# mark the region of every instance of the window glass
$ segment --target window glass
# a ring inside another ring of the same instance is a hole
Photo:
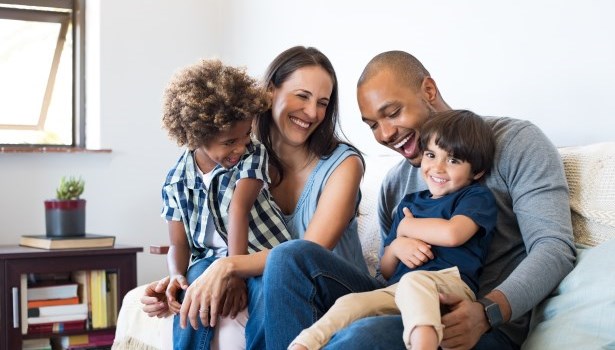
[[[9,145],[47,145],[74,146],[74,125],[79,119],[74,117],[73,99],[73,85],[75,80],[73,76],[73,48],[72,11],[66,8],[6,7],[0,3],[0,78],[0,144]]]

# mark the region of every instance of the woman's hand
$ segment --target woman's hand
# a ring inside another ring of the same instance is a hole
[[[170,311],[174,314],[178,313],[180,311],[181,305],[177,299],[177,296],[180,290],[186,290],[189,286],[186,279],[183,275],[178,274],[171,277],[166,290],[166,297],[168,306]]]
[[[227,290],[232,274],[233,265],[229,257],[219,259],[210,265],[205,272],[194,281],[187,289],[180,310],[180,326],[184,329],[187,325],[187,319],[189,319],[190,324],[195,330],[198,329],[197,316],[203,325],[215,326],[218,317],[223,309]]]
[[[168,276],[158,281],[151,282],[146,288],[143,295],[140,300],[143,305],[144,305],[142,309],[149,317],[156,317],[161,318],[169,316],[171,313],[168,306],[165,291],[169,283],[169,278]]]
[[[391,243],[391,247],[395,256],[406,266],[413,269],[422,265],[428,261],[434,258],[430,245],[420,240],[397,235],[399,236]]]

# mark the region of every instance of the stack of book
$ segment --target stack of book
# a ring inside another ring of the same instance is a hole
[[[118,273],[114,270],[77,270],[62,276],[58,274],[48,274],[52,277],[39,274],[21,274],[21,326],[23,334],[39,334],[62,333],[69,331],[85,331],[95,329],[106,329],[116,325],[118,310]],[[98,342],[103,342],[101,339],[93,338]]]
[[[85,328],[88,312],[87,305],[80,302],[77,292],[78,288],[78,284],[67,281],[59,284],[43,285],[35,284],[27,286],[27,292],[26,296],[27,304],[27,334],[46,333],[54,333],[69,330],[80,330]]]

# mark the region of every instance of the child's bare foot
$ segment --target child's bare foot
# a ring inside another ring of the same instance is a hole
[[[307,347],[304,346],[300,344],[294,343],[289,348],[289,350],[308,350]]]

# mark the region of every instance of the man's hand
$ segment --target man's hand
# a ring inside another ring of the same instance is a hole
[[[478,342],[483,334],[488,331],[490,327],[481,304],[454,295],[440,294],[440,303],[447,306],[451,311],[443,316],[441,320],[444,326],[444,333],[441,347],[444,349],[464,350],[473,348]]]

